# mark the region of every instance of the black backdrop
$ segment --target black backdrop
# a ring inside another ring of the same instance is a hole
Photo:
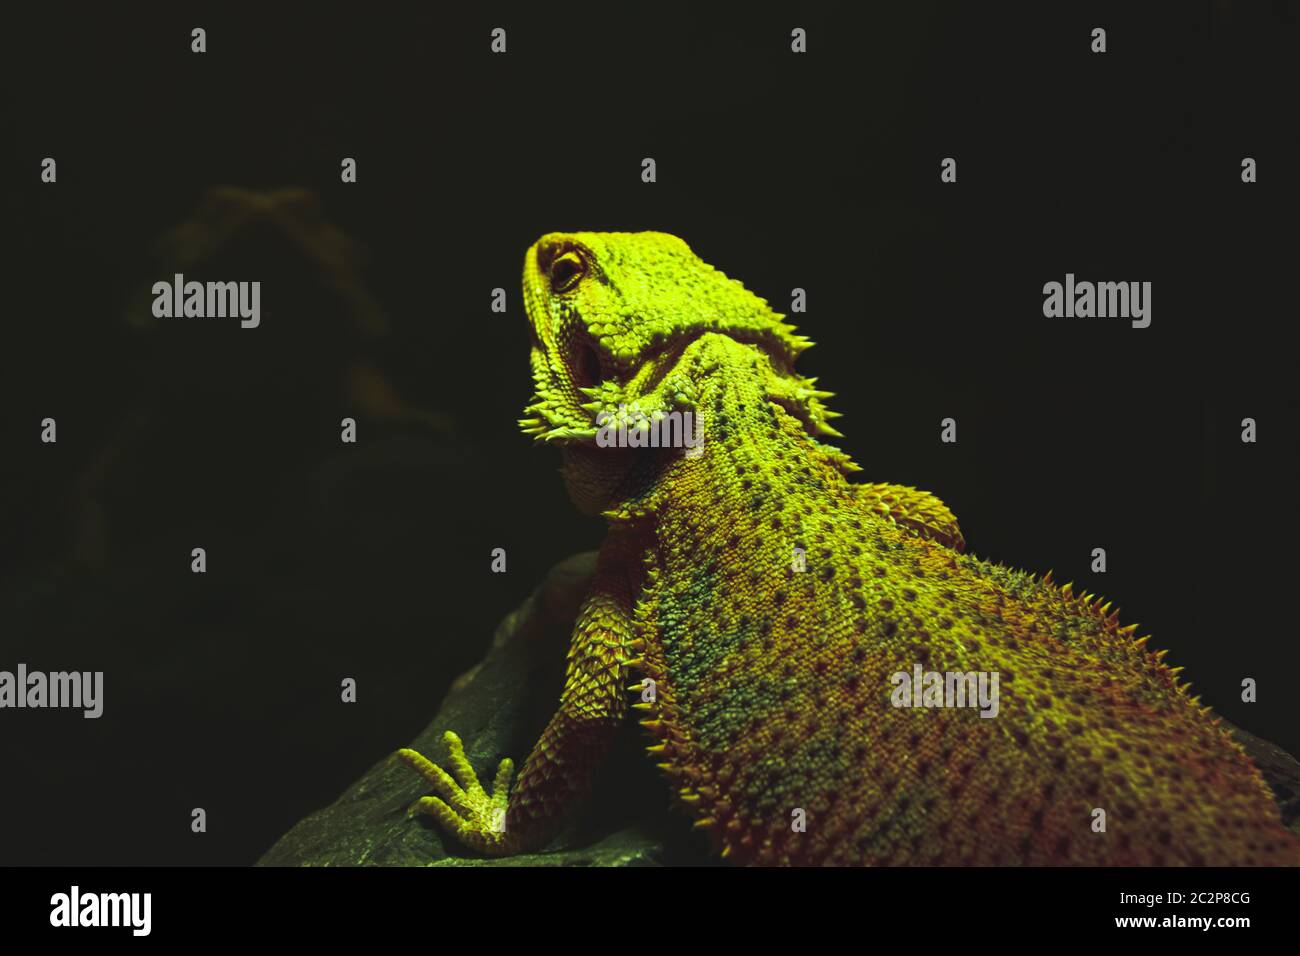
[[[601,525],[571,511],[551,451],[532,447],[513,424],[530,392],[518,279],[523,250],[547,230],[661,229],[683,236],[701,256],[784,309],[795,285],[809,290],[801,328],[819,344],[800,363],[836,393],[844,446],[874,479],[917,485],[938,493],[957,513],[973,554],[1070,579],[1114,599],[1227,718],[1298,751],[1294,577],[1297,534],[1294,319],[1296,130],[1291,82],[1297,46],[1295,5],[1198,3],[934,7],[911,3],[714,12],[695,6],[537,5],[524,12],[455,13],[446,4],[358,5],[352,14],[305,7],[234,16],[225,4],[165,12],[126,7],[4,20],[4,322],[0,666],[106,671],[106,714],[0,711],[0,863],[243,863],[428,722],[451,678],[481,656],[496,623],[558,558],[598,544]],[[363,277],[391,320],[388,336],[356,347],[324,298],[272,302],[258,331],[196,319],[142,334],[124,320],[132,296],[156,279],[149,245],[190,213],[206,186],[314,189],[326,216],[369,250]],[[1044,319],[1041,286],[1070,272],[1082,278],[1153,282],[1153,325],[1144,331],[1117,320]],[[355,412],[335,384],[354,354],[364,354],[403,400],[444,416],[448,429],[364,424],[359,446],[339,445],[337,421]],[[790,27],[809,30],[809,54],[789,53]],[[188,831],[193,806],[209,811],[208,837]],[[359,183],[339,183],[341,157],[358,158]],[[359,680],[359,703],[339,704],[339,680]],[[493,26],[508,29],[508,54],[488,54]],[[42,157],[58,159],[58,185],[38,182]],[[1089,575],[1090,550],[1107,548],[1109,573]],[[489,574],[491,548],[508,549],[509,573]],[[1259,703],[1238,701],[1243,676],[1259,679]],[[58,419],[58,445],[37,441],[43,417]],[[1243,416],[1259,420],[1258,444],[1237,440]],[[959,444],[938,442],[943,417],[958,419]],[[189,573],[193,546],[208,548],[208,574]],[[938,182],[943,156],[958,159],[958,184]],[[191,27],[208,29],[208,53],[189,53]],[[1091,27],[1107,28],[1109,52],[1089,53]],[[1257,158],[1260,182],[1240,183],[1241,157]],[[487,309],[495,286],[509,290],[508,315]],[[659,182],[640,182],[641,157],[656,157]]]

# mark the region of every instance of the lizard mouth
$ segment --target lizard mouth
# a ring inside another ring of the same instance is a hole
[[[599,353],[593,344],[584,340],[577,345],[568,359],[569,373],[574,386],[578,388],[589,388],[600,384],[604,379],[604,370],[602,360]]]
[[[670,411],[678,404],[660,390],[663,381],[677,366],[683,354],[699,333],[693,333],[664,341],[648,352],[637,366],[620,375],[590,342],[578,341],[559,362],[553,364],[539,347],[533,351],[534,374],[541,385],[526,411],[534,417],[521,420],[520,425],[537,440],[564,445],[597,446],[598,433],[604,423],[600,417],[604,413],[617,417]]]

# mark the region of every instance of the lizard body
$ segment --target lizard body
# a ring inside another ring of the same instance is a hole
[[[955,517],[936,497],[909,487],[849,482],[858,465],[823,439],[837,437],[822,391],[792,368],[809,343],[759,298],[697,258],[682,240],[662,233],[545,235],[525,255],[524,284],[537,394],[521,424],[526,432],[563,448],[565,482],[579,509],[604,514],[609,524],[594,583],[575,625],[560,705],[508,794],[512,764],[503,760],[492,794],[485,793],[454,734],[447,734],[454,777],[412,750],[398,753],[436,789],[416,804],[468,846],[496,855],[543,846],[581,795],[629,707],[628,691],[654,687],[653,700],[636,704],[675,798],[729,860],[761,864],[1256,864],[1300,862],[1300,841],[1284,828],[1263,778],[1233,739],[1107,604],[1042,578],[968,556]],[[925,671],[999,674],[999,706],[991,719],[971,707],[895,707],[896,676]],[[599,447],[597,414],[638,422],[685,410],[698,415],[703,439],[699,455],[677,448]]]

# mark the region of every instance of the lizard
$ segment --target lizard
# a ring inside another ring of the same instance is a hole
[[[1111,865],[1300,863],[1300,840],[1286,829],[1259,770],[1216,718],[1108,602],[1040,576],[970,556],[955,516],[937,496],[911,487],[850,480],[860,467],[829,440],[843,438],[816,380],[794,372],[795,361],[812,343],[757,295],[702,260],[671,234],[574,232],[545,234],[526,253],[522,280],[535,394],[520,423],[525,433],[561,449],[565,485],[578,510],[607,520],[593,584],[575,620],[560,703],[511,788],[514,762],[502,759],[490,793],[482,786],[455,732],[444,734],[450,772],[411,748],[397,753],[435,792],[411,804],[470,849],[498,857],[544,847],[582,799],[618,727],[635,709],[674,801],[729,862],[761,865],[1058,864]],[[998,713],[989,720],[970,707],[897,707],[897,677],[921,665],[926,672],[998,674]],[[698,415],[701,447],[606,447],[599,432],[611,420],[641,430],[675,412]]]

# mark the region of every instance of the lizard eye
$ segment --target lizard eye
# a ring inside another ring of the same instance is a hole
[[[573,288],[586,272],[585,264],[578,252],[570,251],[564,253],[556,258],[551,265],[550,275],[552,290],[557,293],[565,292]]]

